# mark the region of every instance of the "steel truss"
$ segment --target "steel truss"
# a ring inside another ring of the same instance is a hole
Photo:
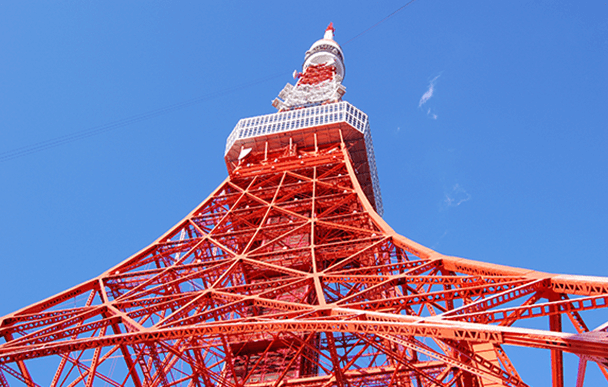
[[[349,156],[349,145],[344,142],[320,149],[299,149],[288,147],[250,155],[200,206],[153,244],[98,277],[0,319],[0,386],[14,385],[74,386],[78,385],[151,386],[526,386],[507,355],[508,346],[534,347],[551,351],[553,386],[563,386],[563,352],[579,355],[578,383],[581,387],[588,362],[596,363],[608,379],[608,323],[590,331],[580,312],[608,307],[608,279],[550,274],[445,256],[398,235],[376,214],[359,184]],[[525,328],[528,321],[548,321],[548,329]]]

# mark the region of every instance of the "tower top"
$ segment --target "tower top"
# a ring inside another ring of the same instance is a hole
[[[228,137],[224,155],[230,176],[237,176],[252,165],[256,165],[261,168],[274,168],[274,157],[268,156],[279,153],[289,155],[295,159],[311,154],[317,154],[319,150],[344,144],[347,148],[361,188],[378,214],[383,215],[382,203],[369,122],[366,114],[347,102],[342,100],[345,90],[341,83],[344,76],[344,58],[340,45],[333,39],[335,30],[332,23],[328,25],[322,39],[316,41],[306,53],[301,72],[296,71],[294,75],[297,80],[295,86],[288,83],[272,103],[280,112],[241,119]]]
[[[333,40],[334,32],[335,34],[335,29],[333,26],[333,22],[330,22],[330,23],[326,29],[324,36],[324,39],[328,39]]]
[[[345,74],[344,56],[341,47],[334,39],[335,28],[331,22],[326,29],[323,38],[315,42],[306,53],[301,72],[294,71],[294,77],[297,81],[295,86],[288,83],[273,102],[273,106],[280,111],[286,111],[298,108],[311,106],[340,101],[346,90],[342,84]]]
[[[327,66],[335,66],[337,75],[340,77],[340,83],[345,74],[344,58],[342,50],[339,44],[334,39],[335,29],[332,22],[326,29],[323,38],[315,42],[306,53],[305,60],[303,67],[303,73],[310,65],[319,65],[324,64]]]

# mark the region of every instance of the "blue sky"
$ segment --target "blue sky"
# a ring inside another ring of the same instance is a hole
[[[397,232],[445,254],[551,272],[608,276],[608,129],[608,7],[606,2],[526,1],[510,2],[419,0],[355,40],[348,41],[403,5],[405,1],[211,2],[112,1],[102,2],[2,2],[0,10],[0,316],[90,279],[146,246],[198,205],[227,176],[223,156],[225,139],[240,118],[274,112],[271,102],[303,61],[304,53],[332,20],[346,60],[345,98],[370,116],[386,219]],[[548,375],[536,375],[529,359],[548,365],[548,355],[539,351],[523,352],[516,365],[531,386],[550,386]],[[97,127],[104,133],[14,158],[11,151]],[[597,367],[588,367],[588,386],[599,380]]]

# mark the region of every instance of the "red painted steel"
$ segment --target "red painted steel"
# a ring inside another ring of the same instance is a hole
[[[301,76],[298,83],[303,84],[313,85],[321,83],[321,82],[333,79],[333,78],[336,73],[336,67],[332,65],[319,64],[317,65],[310,65]]]
[[[510,345],[546,349],[553,369],[544,371],[557,387],[563,384],[563,353],[580,355],[579,379],[583,378],[587,365],[596,362],[605,373],[608,360],[608,323],[591,332],[580,314],[595,310],[604,313],[608,303],[608,279],[550,274],[445,256],[398,235],[377,215],[360,185],[350,157],[350,143],[341,141],[321,147],[272,147],[248,156],[204,202],[153,244],[92,280],[0,319],[0,385],[216,386],[526,386],[508,356]],[[524,328],[529,320],[544,320],[545,330]]]

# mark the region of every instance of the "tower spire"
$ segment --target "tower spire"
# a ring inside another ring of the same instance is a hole
[[[272,104],[280,111],[285,111],[303,107],[307,107],[340,101],[347,90],[342,84],[345,74],[344,56],[340,45],[333,39],[335,30],[331,22],[326,29],[323,38],[315,42],[306,53],[301,72],[295,71],[293,76],[297,81],[295,86],[287,83]]]
[[[329,40],[333,40],[334,35],[335,33],[335,29],[333,26],[333,22],[329,22],[331,23],[329,24],[325,31],[324,38],[325,39]]]

